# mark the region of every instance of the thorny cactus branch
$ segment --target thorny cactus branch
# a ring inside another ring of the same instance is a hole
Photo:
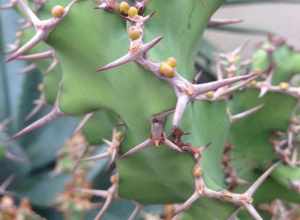
[[[26,52],[31,49],[35,46],[40,42],[45,40],[48,36],[51,31],[59,24],[68,13],[71,8],[76,1],[76,0],[71,1],[64,9],[63,7],[57,8],[53,8],[52,12],[53,16],[52,18],[45,20],[40,20],[31,9],[24,1],[25,0],[17,0],[17,4],[22,12],[23,12],[29,21],[34,27],[36,31],[36,33],[30,40],[7,57],[6,61],[8,62],[15,59],[19,56],[24,54]]]
[[[119,176],[115,175],[111,177],[111,181],[112,185],[106,191],[104,190],[95,190],[85,189],[81,188],[76,190],[83,193],[86,193],[97,197],[101,197],[105,199],[105,201],[101,209],[98,213],[95,218],[95,220],[101,220],[107,210],[113,201],[114,200],[118,199],[118,193],[117,195],[118,187],[118,177]],[[137,205],[137,207],[129,218],[130,220],[136,216],[139,211],[140,211],[141,207],[140,205]]]
[[[173,58],[169,58],[168,62],[156,63],[147,58],[146,53],[160,41],[163,37],[158,37],[146,44],[143,43],[143,39],[145,22],[151,18],[153,14],[144,17],[137,14],[135,14],[124,16],[125,19],[129,21],[128,33],[130,41],[129,53],[124,56],[111,63],[97,69],[97,71],[102,71],[111,69],[133,61],[135,61],[146,69],[155,74],[159,78],[168,81],[174,89],[178,99],[174,115],[173,124],[174,127],[178,127],[182,116],[187,104],[198,96],[205,93],[218,89],[218,88],[230,85],[239,81],[246,80],[255,76],[255,74],[251,74],[243,76],[239,76],[210,83],[200,84],[192,84],[181,76],[176,70],[176,60]],[[147,140],[142,146],[148,145]]]
[[[196,165],[193,174],[195,178],[195,192],[191,196],[185,203],[176,206],[174,213],[175,216],[190,208],[195,201],[202,197],[217,199],[222,201],[226,201],[238,206],[245,207],[248,211],[251,216],[256,220],[262,220],[262,219],[252,204],[253,199],[252,198],[253,195],[266,179],[278,165],[279,163],[274,164],[266,171],[250,186],[247,191],[241,194],[233,193],[226,191],[215,191],[208,188],[205,183],[203,179],[200,162],[201,155],[200,153],[199,157],[195,157],[196,161]]]
[[[112,136],[112,140],[110,141],[104,139],[103,141],[108,145],[106,152],[93,156],[86,158],[82,159],[85,161],[90,161],[99,160],[110,157],[109,166],[110,166],[116,161],[119,151],[120,146],[124,137],[122,132],[120,132],[115,129],[114,128]]]
[[[182,149],[167,138],[166,135],[163,130],[164,128],[164,121],[161,120],[157,118],[153,118],[151,124],[151,133],[150,138],[147,139],[141,143],[134,147],[129,150],[129,151],[122,155],[121,159],[138,152],[148,147],[150,147],[153,145],[157,147],[162,144],[164,144],[171,149],[176,151],[178,152],[182,152]]]

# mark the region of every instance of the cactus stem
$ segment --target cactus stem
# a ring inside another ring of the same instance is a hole
[[[59,107],[56,104],[51,111],[46,115],[40,119],[26,127],[14,135],[13,135],[11,139],[17,139],[31,132],[44,126],[54,120],[63,116],[64,114],[64,113],[60,111]]]
[[[229,119],[231,123],[235,123],[241,120],[242,119],[246,118],[251,115],[255,113],[261,109],[262,109],[264,105],[262,104],[257,106],[240,113],[233,115],[231,113],[229,108],[227,108],[227,113],[229,117]]]
[[[211,19],[208,24],[208,27],[218,27],[226,25],[235,24],[237,24],[243,22],[243,20],[241,19]]]

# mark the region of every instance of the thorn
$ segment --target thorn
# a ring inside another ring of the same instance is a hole
[[[53,58],[53,52],[54,54],[53,50],[47,50],[49,51],[42,52],[31,54],[25,55],[21,55],[17,57],[17,60],[29,61],[33,61],[37,60]]]
[[[95,218],[95,220],[101,220],[101,218],[102,218],[109,207],[111,205],[113,198],[112,196],[108,195],[108,197],[106,199],[104,204],[101,209],[98,213]]]
[[[40,99],[36,100],[34,104],[35,104],[35,106],[30,113],[26,116],[25,121],[27,121],[31,119],[33,117],[39,112],[41,112],[39,111],[43,109],[42,108],[46,106],[47,103],[46,102],[44,98],[43,99],[43,95]]]
[[[168,146],[172,149],[179,152],[182,152],[182,150],[175,144],[169,140],[167,139],[165,139],[164,142],[164,144]]]
[[[108,196],[108,191],[102,190],[84,189],[86,188],[76,188],[75,190],[78,192],[91,195],[94,196],[105,198]]]
[[[26,74],[30,73],[38,67],[34,64],[29,64],[31,65],[26,66],[20,70],[20,74]]]
[[[103,66],[96,69],[97,72],[100,72],[112,69],[128,63],[136,60],[137,58],[145,53],[157,44],[162,38],[163,37],[158,37],[148,43],[145,44],[140,47],[141,48],[137,47],[136,51],[130,50],[129,51],[127,54],[108,64]]]
[[[226,25],[235,24],[237,24],[243,22],[243,20],[241,19],[211,19],[208,24],[208,27],[218,27]]]
[[[260,76],[256,74],[254,76],[238,84],[228,88],[224,89],[220,89],[216,91],[214,96],[214,100],[227,95],[231,94],[235,91],[239,89],[241,89],[245,86],[252,82],[252,81],[258,77]]]
[[[14,175],[10,175],[0,186],[0,195],[1,195],[5,194],[8,187],[12,182],[15,178],[15,177]]]
[[[138,216],[140,212],[143,208],[144,207],[140,204],[136,202],[135,203],[135,208],[131,215],[129,216],[128,220],[135,220],[137,216]]]
[[[263,173],[252,185],[244,194],[245,195],[249,197],[252,197],[253,195],[256,191],[262,184],[273,171],[279,164],[279,162],[278,162],[274,164]]]
[[[263,109],[264,104],[262,104],[257,106],[240,113],[233,115],[230,113],[230,109],[228,107],[227,109],[227,113],[229,117],[229,119],[231,123],[235,123],[242,119],[247,117],[255,113],[261,109],[262,107]]]
[[[45,37],[48,35],[43,31],[39,30],[28,42],[15,51],[7,57],[6,62],[9,62],[15,59],[19,56],[23,54],[25,52],[31,49],[35,46],[40,42],[45,39]],[[23,0],[19,0],[21,1]]]
[[[94,115],[94,112],[93,112],[86,114],[79,123],[75,130],[74,130],[73,134],[75,134],[81,131],[82,129],[93,115]]]
[[[237,215],[239,212],[240,211],[244,208],[242,207],[240,207],[236,209],[230,216],[227,220],[238,220]]]
[[[172,124],[173,127],[178,127],[181,120],[184,112],[188,103],[189,103],[190,99],[190,97],[186,95],[180,95],[177,100],[176,107],[174,113]]]
[[[270,72],[272,73],[270,73],[264,83],[263,81],[260,86],[260,91],[259,98],[262,98],[268,91],[272,85],[271,84],[273,75],[273,71]]]
[[[147,52],[161,41],[163,38],[164,37],[160,36],[158,37],[157,37],[149,42],[144,44],[142,47],[142,52],[146,53]]]
[[[239,81],[246,80],[254,76],[256,74],[249,74],[247,75],[239,76],[225,79],[223,80],[207,83],[193,85],[195,91],[193,95],[193,97],[197,96],[204,93],[218,89],[218,88],[226,86],[234,83]]]
[[[59,64],[59,60],[57,59],[55,53],[52,61],[48,68],[46,69],[45,74],[47,74],[51,72],[53,70],[54,70],[55,67]]]
[[[245,202],[244,206],[248,211],[251,216],[252,216],[254,220],[263,220],[263,219],[259,214],[255,208],[254,209],[253,205],[246,203]]]
[[[190,198],[183,203],[184,204],[178,205],[176,206],[174,212],[174,217],[190,208],[194,202],[200,198],[200,194],[196,191],[195,191]]]
[[[46,115],[40,119],[35,122],[24,128],[20,131],[14,135],[13,136],[11,139],[17,139],[35,130],[44,126],[54,120],[58,118],[63,116],[65,114],[59,110],[58,106],[55,105],[51,111]]]
[[[136,55],[135,55],[131,53],[127,53],[127,54],[120,58],[108,64],[103,66],[96,69],[97,72],[100,72],[112,69],[128,63],[132,61],[134,61]]]
[[[147,139],[143,142],[140,144],[139,144],[132,148],[124,154],[122,155],[120,159],[123,159],[129,156],[130,155],[131,155],[148,147],[151,145],[151,139],[147,138],[149,139]]]
[[[84,161],[91,161],[100,160],[108,157],[111,155],[107,152],[106,152],[93,156],[81,159]]]

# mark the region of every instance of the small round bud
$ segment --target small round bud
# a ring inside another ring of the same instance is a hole
[[[209,99],[212,99],[214,96],[214,92],[212,91],[210,91],[206,93],[206,97]]]
[[[172,67],[175,68],[177,63],[176,59],[173,57],[169,57],[166,62]]]
[[[141,35],[141,31],[137,28],[133,26],[129,28],[128,31],[128,35],[131,40],[135,40],[139,39]]]
[[[138,15],[138,9],[135,7],[130,7],[128,11],[128,16],[130,17],[134,17]]]
[[[126,1],[122,1],[119,5],[119,9],[120,13],[124,14],[128,14],[129,7],[130,7],[128,3]]]
[[[53,17],[57,17],[58,18],[63,16],[65,12],[65,8],[64,7],[60,5],[57,5],[53,7],[51,11],[51,13]]]
[[[289,87],[289,83],[285,82],[281,82],[279,85],[280,89],[285,90],[287,90]]]
[[[175,75],[174,69],[167,63],[163,62],[162,64],[161,62],[160,68],[159,70],[161,75],[168,78],[173,78]]]

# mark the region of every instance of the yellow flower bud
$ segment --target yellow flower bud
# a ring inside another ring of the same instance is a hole
[[[130,7],[128,11],[128,16],[130,17],[134,17],[138,15],[138,9],[135,7]]]
[[[57,5],[53,7],[51,11],[51,13],[53,17],[57,17],[58,18],[63,16],[65,12],[65,8],[64,7],[60,5]]]
[[[175,68],[177,63],[176,59],[173,57],[169,57],[166,62],[172,67]]]
[[[174,69],[167,63],[163,62],[162,64],[161,62],[160,68],[159,70],[161,75],[168,78],[173,78],[175,75]]]
[[[128,14],[129,7],[130,7],[128,3],[126,1],[122,1],[119,5],[119,9],[120,13],[127,14]]]
[[[131,26],[128,30],[128,35],[131,40],[138,40],[136,39],[140,38],[141,34],[141,31],[137,29],[138,28],[132,26],[132,28]]]

